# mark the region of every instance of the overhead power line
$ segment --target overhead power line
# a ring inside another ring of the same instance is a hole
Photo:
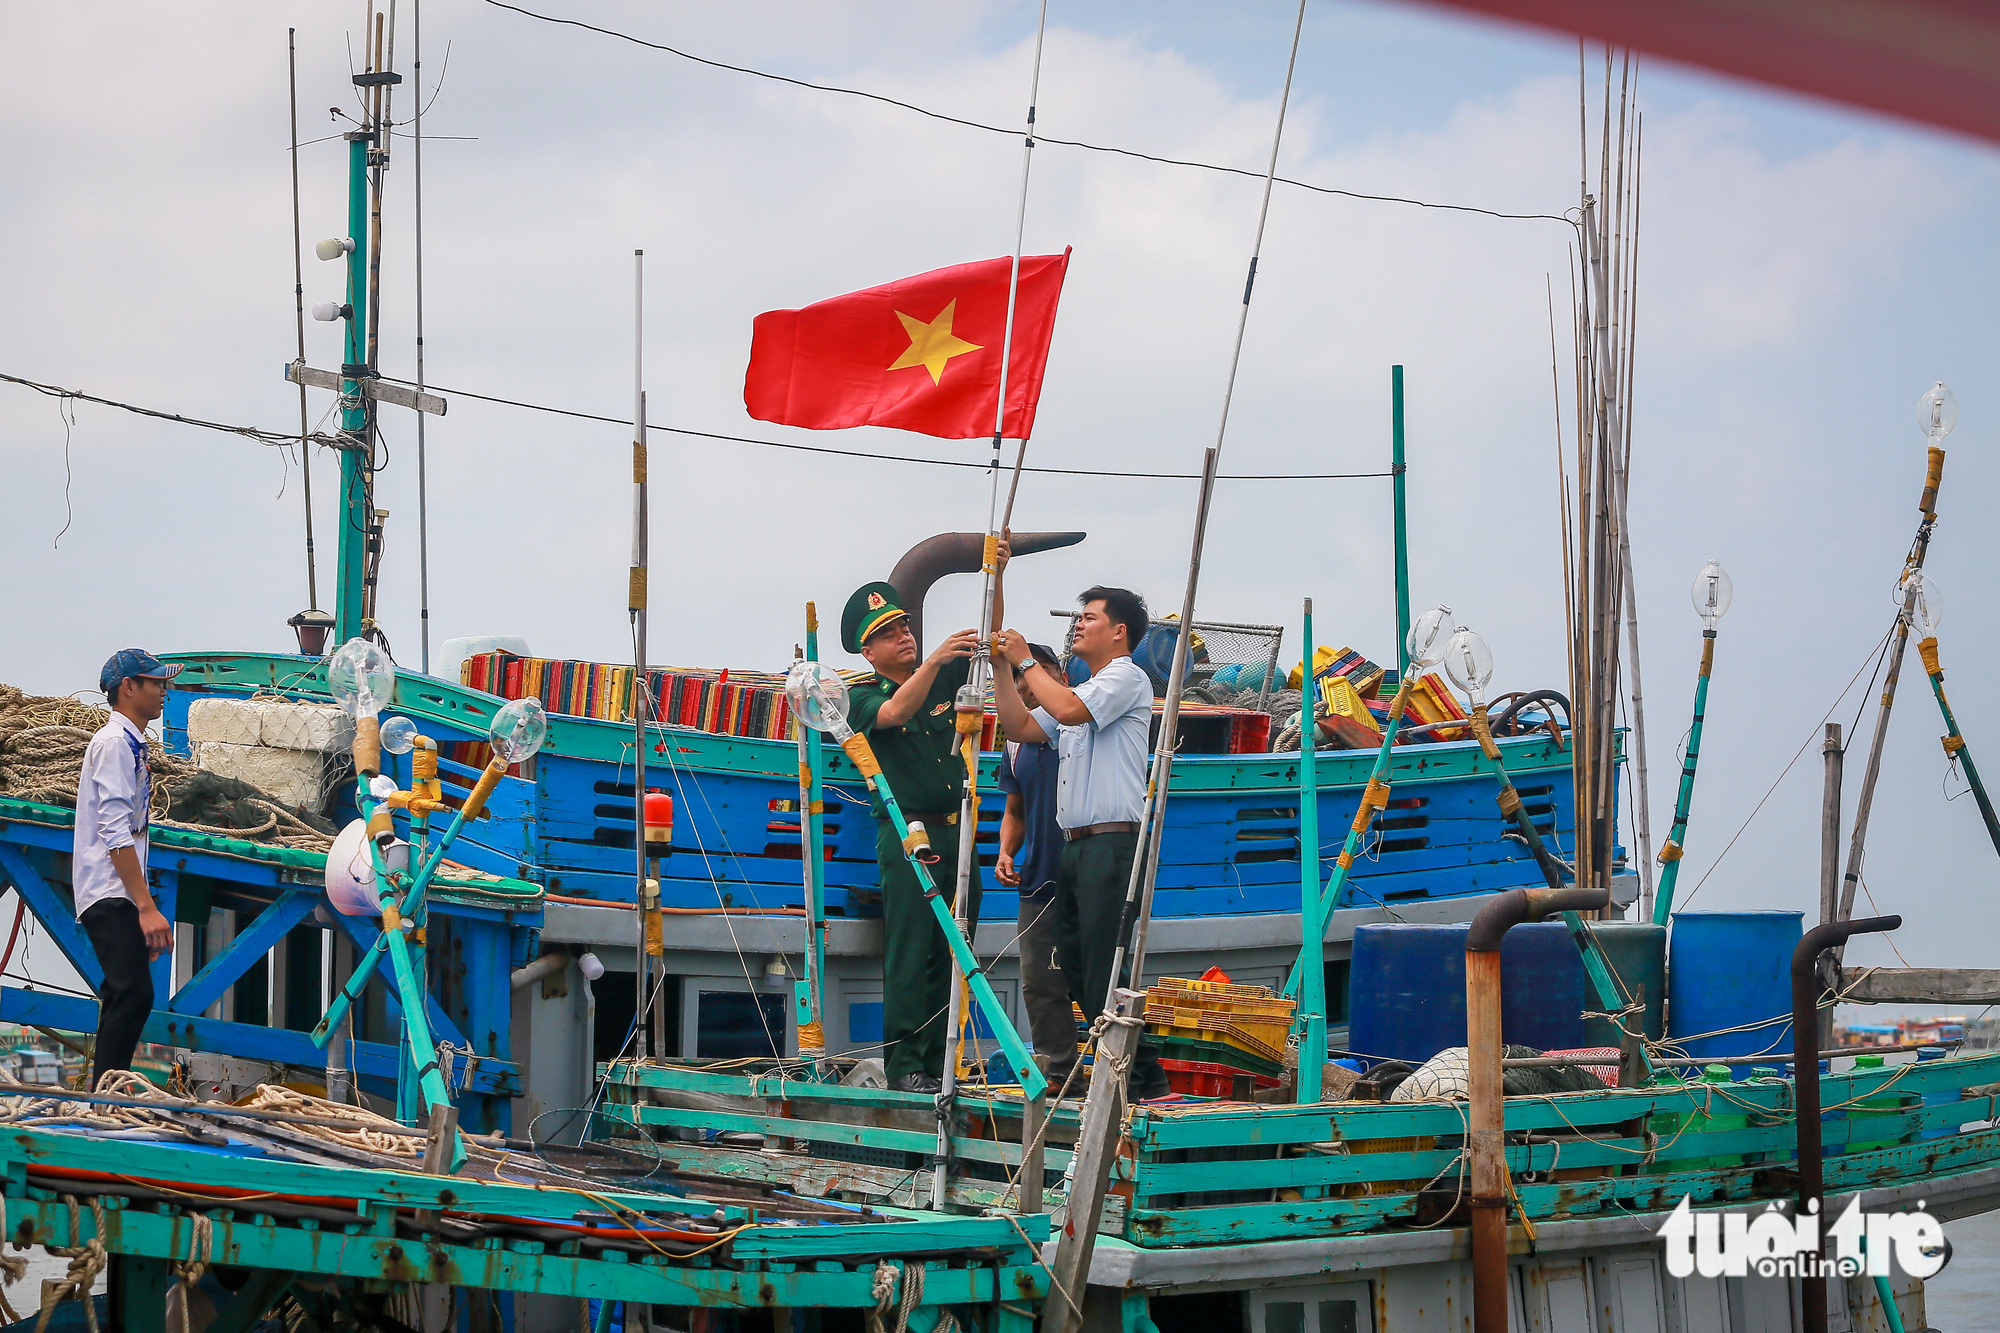
[[[297,433],[273,431],[255,427],[218,422],[100,397],[77,390],[42,383],[0,372],[0,381],[21,385],[56,399],[89,402],[144,416],[241,436],[269,446],[285,446],[298,444],[301,438]],[[331,447],[345,447],[347,443],[342,437],[313,432],[305,438],[309,442]]]
[[[579,28],[716,69],[806,89],[876,102],[945,123],[993,134],[1019,136],[1020,128],[986,124],[871,91],[815,82],[714,59],[625,32],[578,20],[539,13],[502,0],[484,0],[489,5],[550,24]],[[1392,203],[1434,210],[1462,212],[1506,220],[1552,220],[1574,226],[1574,220],[1557,214],[1509,212],[1475,206],[1361,192],[1278,176],[1277,183],[1313,192],[1364,201]],[[1164,164],[1264,180],[1264,171],[1168,157],[1120,147],[1063,139],[1036,133],[1034,142]]]
[[[648,431],[793,451],[908,464],[986,470],[990,463],[906,456],[748,437],[648,422]],[[630,419],[504,398],[429,383],[426,387],[431,392],[582,420],[631,427]],[[1026,467],[1022,471],[1049,475],[1168,480],[1199,480],[1199,474],[1039,467]],[[1242,481],[1294,481],[1384,478],[1394,475],[1390,470],[1307,474],[1221,474],[1218,479]]]
[[[237,435],[272,447],[298,444],[298,434],[219,422],[137,405],[0,373],[0,381],[20,385],[59,399],[95,403],[147,417]],[[987,463],[897,455],[755,438],[648,423],[649,431],[776,449],[895,463],[984,470]],[[492,396],[430,384],[429,391],[542,413],[630,427],[628,419]],[[1198,480],[1198,474],[1030,467],[1023,471],[1050,475],[1163,480]],[[1393,475],[1388,471],[1305,474],[1226,474],[1221,479],[1247,481],[1298,481],[1381,478]],[[307,442],[333,448],[350,447],[345,437],[316,432],[306,436]],[[388,376],[382,378],[397,383],[411,383]]]

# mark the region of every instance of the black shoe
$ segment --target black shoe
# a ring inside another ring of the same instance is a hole
[[[918,1072],[899,1076],[890,1082],[891,1089],[901,1092],[934,1095],[941,1091],[942,1085],[940,1078],[924,1073]]]
[[[1169,1096],[1172,1090],[1165,1072],[1157,1063],[1148,1063],[1135,1068],[1130,1077],[1129,1094],[1130,1100],[1135,1102],[1148,1101]]]

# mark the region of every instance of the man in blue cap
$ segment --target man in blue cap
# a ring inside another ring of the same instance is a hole
[[[165,664],[143,650],[129,647],[114,654],[103,667],[99,683],[112,707],[111,716],[87,746],[80,773],[74,831],[72,881],[74,908],[102,968],[99,1024],[89,1087],[95,1088],[106,1071],[128,1069],[155,998],[149,963],[172,948],[172,926],[154,902],[147,880],[149,812],[152,792],[145,728],[163,713],[166,683],[183,668]]]

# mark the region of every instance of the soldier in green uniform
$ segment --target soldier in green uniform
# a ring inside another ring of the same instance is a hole
[[[935,857],[929,872],[948,903],[954,901],[965,772],[955,727],[955,696],[968,679],[981,634],[969,628],[950,635],[923,657],[895,588],[884,581],[860,587],[848,600],[842,616],[842,646],[866,659],[877,674],[851,687],[850,724],[868,739],[907,820],[925,825]],[[954,1001],[950,993],[951,954],[884,807],[875,801],[877,859],[883,892],[884,958],[883,1013],[886,1075],[893,1090],[923,1093],[939,1092]],[[977,922],[982,876],[975,858],[967,922]],[[1001,598],[997,581],[994,602],[995,624],[1000,623]],[[997,561],[1003,570],[1010,552],[1003,539]]]

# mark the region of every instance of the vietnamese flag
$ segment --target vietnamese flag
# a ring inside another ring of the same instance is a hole
[[[949,267],[796,309],[757,315],[744,393],[747,412],[759,420],[814,429],[887,426],[956,440],[993,434],[1012,259],[1004,257]],[[1031,435],[1069,251],[1058,255],[1021,257],[1003,436],[1022,440]]]

